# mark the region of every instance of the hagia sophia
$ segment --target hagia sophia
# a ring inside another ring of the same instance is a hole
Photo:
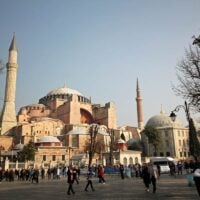
[[[94,124],[98,125],[98,132],[97,139],[99,142],[99,153],[96,153],[94,158],[93,163],[97,164],[101,163],[107,166],[108,162],[110,149],[110,137],[111,129],[114,135],[117,146],[116,152],[114,155],[114,163],[122,163],[126,165],[133,164],[142,162],[142,150],[130,150],[128,147],[131,143],[143,141],[146,150],[149,156],[153,156],[153,148],[148,142],[146,138],[141,137],[141,132],[145,126],[143,124],[143,120],[142,99],[138,81],[136,87],[136,106],[138,123],[137,126],[129,126],[117,127],[116,104],[112,101],[108,102],[103,105],[91,102],[91,99],[86,97],[80,92],[65,85],[49,92],[38,100],[38,103],[22,106],[16,115],[15,107],[16,85],[18,64],[17,63],[18,52],[15,35],[14,35],[10,45],[7,66],[6,81],[4,103],[0,120],[0,157],[5,161],[11,154],[17,156],[17,152],[22,150],[30,141],[34,143],[36,148],[34,161],[37,166],[46,166],[62,164],[68,164],[72,162],[80,164],[87,164],[88,154],[89,129]],[[188,128],[184,127],[180,121],[173,122],[167,114],[161,109],[160,114],[153,116],[148,120],[146,125],[156,127],[160,132],[162,140],[158,150],[160,156],[170,156],[179,159],[185,159],[189,156],[188,137]],[[122,140],[121,135],[125,136],[125,140]]]

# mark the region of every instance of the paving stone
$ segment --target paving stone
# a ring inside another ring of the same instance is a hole
[[[199,199],[197,192],[195,187],[189,187],[186,180],[185,175],[179,176],[175,178],[168,175],[162,175],[157,184],[157,190],[156,194],[152,194],[150,187],[150,193],[146,192],[142,179],[138,178],[133,178],[121,180],[119,176],[105,176],[106,180],[106,184],[102,184],[98,183],[98,180],[94,180],[93,183],[96,191],[91,191],[90,187],[88,192],[84,191],[86,183],[86,178],[82,176],[79,184],[74,183],[75,195],[67,195],[67,190],[68,186],[66,177],[59,180],[40,180],[39,184],[28,182],[23,182],[19,181],[11,182],[7,182],[3,181],[0,185],[0,200],[39,200],[41,199],[56,200],[76,199],[87,200],[143,200],[147,199],[162,200],[170,199],[183,200],[194,200]]]

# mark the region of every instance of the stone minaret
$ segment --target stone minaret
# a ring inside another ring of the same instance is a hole
[[[17,50],[15,36],[14,34],[12,41],[10,45],[9,51],[8,62],[6,66],[7,70],[6,81],[5,92],[4,101],[4,105],[3,107],[0,125],[1,125],[1,135],[3,135],[7,133],[12,128],[17,125],[16,115],[15,106],[15,102],[16,86],[17,68],[18,68],[17,59]]]
[[[138,124],[138,128],[141,130],[143,127],[143,119],[142,104],[142,99],[140,90],[138,80],[137,78],[136,94],[137,94],[136,100],[137,104],[137,110]]]

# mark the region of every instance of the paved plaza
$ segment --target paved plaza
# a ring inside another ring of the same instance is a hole
[[[90,191],[86,192],[84,190],[86,183],[86,178],[82,176],[79,184],[74,183],[74,188],[76,193],[73,195],[67,195],[67,187],[68,187],[66,178],[62,178],[59,180],[40,180],[39,184],[28,182],[22,182],[18,181],[12,182],[5,182],[5,181],[0,184],[0,200],[37,200],[41,199],[56,200],[75,199],[90,200],[137,200],[150,199],[163,200],[167,199],[188,200],[193,200],[200,199],[197,194],[196,188],[188,186],[185,176],[179,176],[175,178],[168,175],[163,175],[158,182],[157,187],[157,194],[148,193],[146,192],[141,178],[134,178],[121,180],[119,176],[115,175],[116,176],[105,176],[106,180],[106,184],[101,184],[96,180],[92,181],[94,182],[95,192]]]

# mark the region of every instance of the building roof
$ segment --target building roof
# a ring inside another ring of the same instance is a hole
[[[71,135],[86,135],[89,133],[85,130],[87,129],[74,129],[70,131],[66,134]]]
[[[89,127],[81,126],[77,126],[75,127],[70,131],[67,133],[68,135],[72,134],[77,135],[89,135]],[[98,134],[100,134],[104,136],[108,136],[109,135],[105,128],[107,126],[101,125],[100,125],[98,130]]]
[[[30,104],[26,106],[25,107],[47,107],[43,104],[37,103],[33,104]],[[23,107],[23,108],[24,108],[24,107]]]
[[[36,143],[56,143],[54,142],[59,143],[60,143],[60,141],[57,137],[51,136],[45,136],[41,138],[40,138],[38,142]]]
[[[82,160],[84,158],[85,154],[75,154],[77,155],[73,155],[71,158],[71,160]]]

